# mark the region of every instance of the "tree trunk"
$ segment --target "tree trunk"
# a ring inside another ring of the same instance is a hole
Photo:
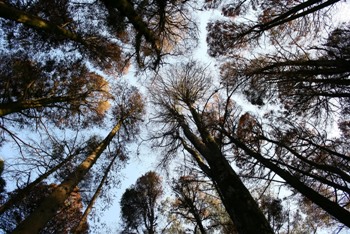
[[[75,41],[81,44],[86,45],[85,41],[78,35],[64,28],[52,23],[37,16],[29,14],[21,10],[19,10],[14,7],[8,5],[2,0],[0,0],[0,17],[6,19],[18,22],[18,23],[22,23],[27,26],[35,29],[45,31],[49,33],[53,33],[66,39],[71,39],[69,40]]]
[[[239,233],[253,234],[260,233],[260,234],[267,233],[271,234],[273,231],[260,209],[248,190],[234,171],[222,153],[220,149],[212,137],[204,128],[197,112],[193,109],[191,109],[192,115],[194,119],[202,138],[206,139],[203,141],[193,134],[190,128],[185,122],[183,117],[179,115],[180,123],[186,137],[206,160],[210,168],[211,174],[210,172],[211,178],[218,189],[218,192],[222,198],[222,202],[236,227]]]
[[[41,175],[35,180],[29,184],[24,188],[20,190],[5,203],[1,206],[0,207],[0,216],[15,204],[19,202],[31,192],[34,187],[44,180],[50,175],[56,171],[69,161],[75,156],[75,154],[71,154],[71,155],[54,167],[49,170],[45,173]]]
[[[231,136],[230,138],[234,144],[238,147],[242,149],[250,156],[254,158],[266,167],[278,175],[283,179],[291,186],[299,192],[304,196],[319,206],[324,210],[344,224],[350,228],[350,212],[336,203],[331,201],[303,183],[287,171],[279,167],[268,159],[265,158],[260,154],[253,151],[242,142],[236,139]]]
[[[48,107],[50,104],[59,103],[63,103],[68,102],[74,100],[74,98],[66,96],[62,96],[64,97],[54,97],[42,98],[31,100],[27,100],[15,102],[6,103],[0,104],[0,117],[10,114],[22,111],[22,110],[38,108],[44,107]]]
[[[198,211],[195,206],[192,202],[191,200],[187,202],[185,202],[189,204],[187,204],[190,208],[190,212],[194,217],[199,228],[202,234],[206,234],[207,233],[204,227]]]
[[[83,180],[85,175],[91,168],[96,162],[100,156],[109,144],[120,128],[123,120],[119,120],[118,122],[111,131],[105,139],[96,147],[94,151],[90,153],[84,161],[69,175],[67,177],[48,197],[46,197],[40,205],[21,223],[17,227],[12,234],[29,234],[38,233],[40,229],[44,227],[47,222],[55,216],[57,211],[64,203],[78,183]]]
[[[212,171],[212,178],[215,182],[218,189],[220,189],[220,193],[224,205],[239,233],[273,233],[273,232],[268,222],[259,208],[257,204],[249,192],[223,155],[217,156],[213,161],[209,162],[210,167]]]
[[[107,178],[112,166],[119,155],[117,153],[113,158],[112,160],[105,171],[104,175],[101,181],[87,207],[85,210],[83,215],[78,225],[76,226],[74,231],[71,232],[77,234],[82,232],[84,228],[84,225],[87,221],[87,217],[91,211],[98,197],[102,190],[102,188],[107,179]]]

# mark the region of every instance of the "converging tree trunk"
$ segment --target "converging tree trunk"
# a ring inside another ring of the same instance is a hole
[[[215,183],[222,200],[222,202],[235,225],[239,233],[273,233],[272,229],[255,201],[236,173],[234,171],[231,166],[225,158],[213,137],[203,128],[200,126],[205,126],[201,122],[196,111],[191,107],[191,112],[203,140],[200,139],[192,133],[188,125],[183,122],[180,124],[184,132],[184,134],[187,138],[200,153],[206,161],[210,169],[210,176],[214,183]],[[256,225],[251,225],[253,223]]]
[[[43,226],[54,216],[59,208],[63,205],[64,201],[68,198],[70,194],[78,184],[79,182],[83,180],[86,174],[96,162],[100,156],[112,140],[121,127],[123,120],[119,120],[118,122],[107,136],[86,158],[64,181],[47,197],[43,201],[34,212],[27,217],[14,231],[13,233],[30,234],[34,233],[38,233]]]
[[[171,142],[166,143],[167,147],[181,145],[189,152],[202,170],[214,183],[222,200],[222,202],[239,233],[255,234],[258,233],[273,233],[272,229],[254,199],[237,174],[233,169],[225,157],[220,147],[220,144],[210,132],[205,121],[203,113],[199,111],[200,107],[195,104],[201,100],[210,83],[208,76],[204,68],[192,61],[169,70],[165,77],[159,76],[155,88],[152,92],[155,104],[161,108],[161,113],[157,121],[161,122],[166,126],[170,126],[168,131],[165,126],[161,130],[166,132],[158,138],[169,137]],[[173,152],[172,149],[168,151]]]

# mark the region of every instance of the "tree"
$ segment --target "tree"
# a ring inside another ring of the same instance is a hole
[[[118,82],[111,78],[125,73],[130,65],[132,57],[136,57],[139,67],[145,69],[152,68],[157,69],[164,56],[173,52],[179,54],[185,51],[180,44],[186,45],[185,41],[189,42],[189,35],[195,35],[195,24],[188,16],[189,5],[185,2],[167,2],[155,4],[137,3],[137,11],[133,10],[128,6],[129,11],[123,11],[122,6],[115,8],[113,1],[78,2],[66,0],[40,1],[0,1],[0,22],[2,30],[3,40],[1,53],[2,57],[0,99],[0,124],[1,142],[5,142],[9,135],[17,145],[25,141],[19,137],[19,127],[33,126],[38,128],[38,124],[52,123],[61,128],[68,126],[78,128],[101,123],[113,99],[109,89],[112,83]],[[110,75],[108,82],[105,75]]]
[[[25,148],[31,146],[19,137],[20,133],[19,128],[27,126],[42,127],[55,131],[51,123],[61,128],[68,126],[78,128],[101,124],[112,103],[118,103],[111,112],[117,116],[119,122],[106,138],[86,155],[80,166],[75,166],[82,153],[73,156],[74,162],[59,162],[30,183],[28,178],[28,187],[23,186],[17,196],[9,200],[2,208],[7,209],[12,206],[13,202],[27,196],[36,185],[58,171],[64,180],[43,203],[38,209],[34,210],[28,219],[37,221],[30,227],[37,231],[58,208],[76,185],[82,181],[100,156],[103,151],[112,140],[127,141],[132,135],[137,133],[136,125],[141,115],[142,104],[140,98],[131,91],[127,93],[122,92],[112,95],[109,89],[116,82],[107,83],[104,75],[119,76],[130,63],[132,57],[136,57],[140,67],[157,68],[164,56],[176,50],[178,54],[184,51],[178,45],[194,32],[195,25],[188,17],[188,6],[183,2],[159,2],[155,8],[153,3],[144,8],[146,1],[137,3],[137,12],[129,7],[119,6],[114,10],[102,1],[88,2],[79,2],[64,0],[38,1],[0,1],[0,13],[3,39],[1,76],[0,109],[2,135],[9,134],[18,145],[25,144]],[[49,215],[41,215],[42,220],[34,217],[43,206],[46,211],[51,210]],[[23,226],[19,225],[18,229],[26,229],[31,221],[24,221]],[[115,19],[113,11],[124,16]],[[129,102],[121,104],[117,101]],[[68,191],[62,191],[64,186]],[[36,168],[42,168],[42,164]]]
[[[34,32],[35,41],[43,42],[49,50],[51,46],[69,46],[91,62],[104,70],[109,69],[120,72],[128,65],[129,56],[122,45],[133,45],[136,60],[140,67],[157,68],[161,61],[163,56],[169,53],[179,41],[185,41],[189,35],[193,35],[194,23],[187,17],[188,7],[186,2],[163,2],[157,1],[150,3],[145,1],[133,2],[124,1],[120,2],[105,0],[97,1],[93,3],[85,2],[78,3],[66,0],[56,0],[49,3],[45,1],[27,2],[21,2],[10,1],[6,3],[2,1],[0,7],[0,17],[25,26],[18,29],[32,37],[28,31]],[[17,36],[10,31],[8,39],[13,40]],[[150,58],[150,62],[145,63],[146,56]],[[73,17],[78,13],[80,18]],[[9,23],[10,27],[14,25]]]
[[[110,28],[115,29],[120,27],[118,21],[129,22],[133,27],[136,32],[134,38],[133,44],[135,49],[136,61],[141,68],[147,65],[156,68],[161,63],[162,57],[172,51],[176,54],[183,53],[191,47],[186,46],[190,38],[192,41],[196,36],[196,27],[193,21],[186,15],[190,14],[188,1],[148,1],[140,0],[132,2],[124,0],[122,1],[100,0],[107,9]],[[176,45],[180,43],[185,47],[182,49]],[[146,57],[150,57],[150,61],[145,61]]]
[[[28,49],[24,51],[32,55],[44,52],[44,56],[40,58],[50,58],[49,52],[55,48],[61,49],[66,46],[79,54],[84,58],[86,58],[92,63],[103,69],[112,68],[117,72],[121,72],[126,64],[119,46],[106,38],[98,31],[102,28],[90,27],[83,28],[84,26],[93,24],[88,17],[85,21],[80,21],[74,18],[74,12],[81,12],[81,10],[87,10],[87,6],[94,7],[94,4],[83,4],[73,7],[68,0],[56,0],[49,3],[45,1],[25,2],[8,1],[7,3],[1,0],[0,9],[0,17],[8,20],[1,21],[10,49],[15,43],[20,48]],[[29,38],[36,43],[22,43],[22,36]],[[12,32],[18,31],[20,36]],[[76,59],[76,54],[71,56]],[[68,43],[73,41],[73,44]]]
[[[31,212],[39,205],[41,199],[43,199],[48,196],[57,185],[55,184],[48,185],[44,183],[40,183],[23,199],[17,202],[10,210],[6,211],[2,217],[0,224],[1,230],[8,232],[12,232],[17,225]],[[76,187],[71,194],[65,201],[65,205],[60,207],[59,212],[41,229],[39,233],[70,233],[74,226],[78,223],[81,218],[82,214],[82,203],[78,187],[77,189]],[[84,227],[82,233],[87,233],[88,229],[87,223],[84,223]],[[11,194],[15,195],[17,191],[15,191]]]
[[[192,230],[196,233],[198,229],[202,233],[209,233],[214,231],[218,231],[221,233],[236,233],[235,228],[231,220],[225,210],[218,195],[215,193],[215,189],[211,183],[195,172],[193,172],[188,175],[182,176],[177,179],[174,179],[171,187],[174,194],[175,194],[175,199],[164,201],[165,204],[170,202],[170,206],[167,211],[168,215],[172,222],[181,220],[185,224],[189,223],[193,224]]]
[[[261,90],[259,97],[265,99],[273,99],[278,98],[288,112],[289,113],[299,113],[319,118],[323,115],[330,117],[343,109],[341,106],[345,106],[349,98],[349,82],[348,77],[350,73],[349,66],[350,60],[348,48],[349,31],[348,27],[343,27],[332,30],[323,46],[315,47],[301,55],[289,55],[288,57],[276,55],[259,57],[248,62],[237,60],[230,62],[221,68],[228,82],[232,84],[240,82],[240,86],[248,86],[243,89],[248,95],[250,90]],[[256,99],[252,98],[252,104],[257,103]],[[259,102],[262,104],[263,100]]]
[[[120,101],[115,108],[115,112],[116,124],[107,136],[100,142],[97,145],[75,169],[74,171],[67,175],[62,183],[56,187],[50,195],[44,199],[36,209],[21,223],[16,228],[13,233],[31,233],[36,232],[42,228],[56,213],[60,206],[62,206],[64,202],[78,184],[78,183],[82,181],[87,173],[98,160],[103,152],[113,139],[121,128],[137,128],[137,124],[143,113],[143,103],[140,94],[134,89],[124,91],[124,95],[120,95]]]
[[[315,44],[307,49],[293,42],[298,48],[286,49],[280,49],[271,55],[264,54],[252,59],[243,58],[237,55],[226,64],[222,66],[221,74],[223,87],[233,92],[242,91],[253,104],[268,107],[264,104],[284,104],[281,109],[271,111],[260,117],[247,113],[238,118],[234,116],[236,112],[229,109],[212,123],[220,126],[217,130],[230,138],[228,145],[233,144],[238,164],[247,176],[264,178],[266,168],[280,177],[296,191],[301,193],[310,202],[317,205],[344,224],[350,226],[346,218],[349,214],[348,185],[349,181],[348,172],[347,141],[345,137],[329,137],[330,131],[324,129],[331,120],[337,120],[339,115],[343,116],[339,126],[346,132],[348,109],[348,82],[349,70],[346,66],[349,62],[348,49],[348,27],[344,25],[332,30],[324,44],[320,45]]]
[[[348,157],[344,154],[346,146],[338,140],[334,141],[325,137],[325,131],[319,134],[316,128],[309,129],[312,124],[302,120],[301,125],[296,127],[297,120],[290,120],[278,117],[269,119],[269,123],[261,122],[249,113],[241,114],[231,98],[235,90],[231,91],[230,86],[224,83],[222,88],[216,89],[211,92],[205,85],[203,72],[198,73],[202,76],[202,84],[190,70],[184,72],[190,79],[175,80],[171,77],[182,77],[177,74],[180,69],[168,74],[166,79],[160,79],[158,86],[152,87],[157,92],[153,92],[154,97],[153,102],[158,108],[159,114],[153,120],[163,124],[162,132],[153,138],[160,140],[154,144],[164,146],[168,157],[173,153],[182,148],[189,152],[202,170],[212,179],[218,190],[226,209],[238,230],[237,222],[230,213],[229,206],[225,200],[228,195],[226,191],[220,191],[220,184],[217,175],[224,170],[225,166],[212,167],[220,160],[219,153],[215,158],[210,158],[214,154],[209,147],[218,147],[216,152],[225,152],[232,157],[233,161],[247,174],[258,178],[263,178],[267,169],[282,178],[287,184],[326,211],[340,222],[348,226],[348,219],[349,214],[348,207],[348,177],[347,173]],[[272,140],[272,135],[279,139]],[[220,95],[227,95],[222,99]],[[211,156],[206,155],[209,150]],[[234,186],[231,179],[230,186]],[[227,181],[225,189],[229,186]],[[235,196],[232,200],[238,200]],[[167,99],[161,98],[166,95]],[[195,125],[196,129],[192,130]],[[200,139],[196,134],[200,135]]]
[[[23,124],[24,123],[30,122],[30,118],[37,120],[43,116],[49,119],[57,125],[67,123],[70,118],[84,114],[89,114],[96,121],[101,121],[102,117],[110,105],[108,102],[111,98],[107,81],[102,77],[93,72],[89,72],[87,68],[80,63],[72,64],[64,64],[53,61],[42,64],[36,63],[25,57],[11,55],[2,57],[1,73],[0,74],[2,87],[0,91],[1,96],[0,111],[0,116]],[[13,117],[8,117],[12,114]]]
[[[226,134],[237,149],[237,155],[241,155],[243,161],[253,160],[252,164],[257,162],[262,166],[270,170],[278,175],[297,191],[310,200],[319,206],[342,223],[349,226],[348,220],[349,212],[347,209],[348,203],[348,189],[345,181],[348,181],[348,175],[346,175],[348,158],[341,153],[336,152],[327,147],[316,144],[313,140],[296,132],[295,135],[291,132],[287,130],[289,134],[281,134],[279,140],[275,141],[267,137],[267,131],[263,131],[261,127],[262,125],[249,115],[247,115],[244,122],[240,123],[250,126],[243,136],[234,132],[230,134]],[[262,152],[262,145],[272,143],[272,147],[277,147],[274,151],[268,150]],[[300,137],[308,143],[304,144],[299,141],[294,142],[292,139],[297,139]],[[294,131],[309,132],[301,127],[292,129]],[[340,167],[338,168],[334,167],[333,162]],[[319,157],[325,157],[319,161]],[[313,171],[314,166],[317,170]],[[322,134],[319,139],[323,138]],[[249,136],[249,141],[246,140]]]
[[[145,228],[145,232],[151,234],[156,233],[157,221],[157,216],[156,212],[158,205],[158,201],[163,192],[161,184],[161,179],[157,173],[150,171],[145,174],[138,179],[135,185],[132,186],[123,193],[120,204],[121,206],[121,212],[122,220],[124,224],[124,228],[123,233],[129,233],[133,231],[138,231],[139,228],[143,227]]]
[[[296,42],[301,40],[312,32],[311,37],[315,37],[327,24],[327,15],[331,14],[329,9],[340,1],[336,0],[328,0],[324,1],[318,0],[311,0],[300,2],[276,1],[273,2],[265,1],[260,4],[254,1],[238,1],[234,3],[222,6],[222,13],[229,19],[225,20],[219,20],[209,23],[207,27],[209,32],[207,38],[209,49],[208,53],[212,56],[227,55],[234,55],[240,48],[255,45],[259,42],[263,35],[267,38],[274,44],[279,44],[279,40],[282,38],[286,41]],[[258,15],[251,20],[237,21],[231,19],[239,16],[252,18],[251,14]],[[263,39],[260,43],[264,43]]]
[[[77,225],[74,229],[73,233],[83,233],[85,226],[87,222],[87,218],[91,211],[95,203],[102,192],[103,187],[107,181],[109,173],[111,173],[113,165],[115,164],[117,159],[121,159],[119,160],[122,161],[126,160],[126,158],[120,147],[119,147],[117,151],[111,160],[106,169],[100,182],[95,191],[86,208],[83,214],[81,219]]]
[[[45,172],[37,177],[35,180],[27,184],[22,188],[18,188],[15,193],[12,193],[10,197],[5,201],[7,202],[2,203],[0,207],[0,216],[4,213],[14,205],[18,203],[30,194],[35,188],[37,186],[40,184],[51,175],[61,169],[64,165],[72,160],[77,155],[79,151],[77,150],[76,152],[71,154],[66,158],[62,159],[62,161]]]
[[[278,198],[275,198],[271,196],[267,195],[263,195],[260,200],[260,206],[272,227],[275,233],[278,233],[286,221],[286,214],[284,210],[283,209],[282,200]]]
[[[222,150],[223,144],[217,136],[212,134],[206,120],[213,116],[205,114],[206,102],[205,94],[208,92],[210,83],[208,74],[204,68],[191,61],[192,62],[178,65],[163,75],[159,75],[155,84],[151,87],[152,101],[158,112],[154,118],[154,123],[161,124],[162,128],[158,132],[153,138],[154,140],[158,139],[161,141],[156,145],[165,147],[165,153],[166,157],[170,157],[175,154],[179,148],[185,149],[197,163],[201,169],[214,183],[222,200],[222,202],[236,227],[238,232],[247,233],[272,233],[271,228],[251,195],[229,163]],[[204,108],[200,105],[204,103]],[[254,223],[257,225],[250,225]]]
[[[86,66],[79,62],[71,64],[53,60],[42,63],[36,62],[25,55],[15,54],[8,54],[1,57],[0,87],[0,130],[2,137],[2,142],[11,139],[18,145],[24,144],[26,140],[21,137],[19,128],[24,128],[38,131],[39,127],[47,128],[60,127],[58,128],[68,127],[72,129],[85,128],[94,123],[101,124],[110,106],[112,99],[112,95],[109,89],[110,86],[105,78],[93,72],[89,72]],[[25,147],[29,147],[28,143]]]
[[[205,219],[205,209],[202,205],[197,203],[200,198],[199,184],[190,183],[194,180],[189,177],[187,177],[184,176],[179,178],[178,182],[173,181],[172,191],[175,193],[177,198],[174,205],[174,210],[177,210],[177,212],[186,214],[187,213],[191,215],[185,217],[195,224],[194,230],[197,230],[197,226],[202,234],[208,233],[205,228],[203,222]],[[181,212],[181,208],[187,210],[187,212]]]

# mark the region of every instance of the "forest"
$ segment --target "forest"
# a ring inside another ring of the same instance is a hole
[[[350,3],[345,0],[202,0],[0,0],[0,233],[28,234],[45,233],[195,234],[267,234],[350,233]],[[152,170],[139,172],[133,164],[138,159],[144,167],[152,163]],[[127,182],[132,173],[137,180]]]

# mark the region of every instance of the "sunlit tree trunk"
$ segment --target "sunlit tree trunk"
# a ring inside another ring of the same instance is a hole
[[[123,121],[119,120],[118,122],[107,136],[86,158],[75,170],[75,171],[68,175],[66,179],[46,198],[43,201],[21,224],[17,226],[13,233],[29,234],[38,233],[43,226],[53,217],[54,217],[58,209],[63,205],[65,200],[69,197],[70,194],[78,184],[79,182],[83,180],[86,174],[96,162],[100,156],[112,140],[121,127]]]

